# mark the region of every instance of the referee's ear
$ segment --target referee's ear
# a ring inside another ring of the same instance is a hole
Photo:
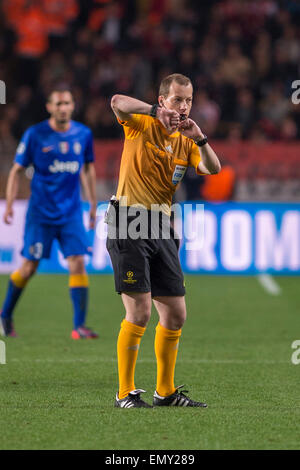
[[[162,95],[161,94],[158,98],[158,102],[160,107],[165,107],[164,100],[165,102],[165,97]]]

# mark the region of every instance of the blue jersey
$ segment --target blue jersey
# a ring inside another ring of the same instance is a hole
[[[22,137],[16,152],[15,161],[25,167],[33,164],[34,174],[31,185],[31,194],[28,211],[38,222],[45,223],[63,224],[80,212],[80,173],[82,165],[94,161],[92,132],[87,126],[75,121],[70,121],[70,128],[64,132],[55,131],[50,127],[48,119],[28,128]]]

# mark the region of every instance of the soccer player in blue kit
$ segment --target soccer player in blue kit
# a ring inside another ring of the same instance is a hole
[[[96,178],[94,165],[93,138],[91,130],[86,126],[71,119],[74,108],[73,94],[68,90],[53,90],[49,96],[46,105],[50,118],[28,128],[22,137],[16,152],[14,164],[9,174],[6,193],[6,209],[4,215],[4,223],[11,223],[13,216],[13,203],[17,196],[21,172],[31,164],[35,170],[31,185],[31,196],[29,201],[24,234],[24,245],[21,253],[24,258],[21,267],[11,274],[0,317],[0,331],[5,336],[16,336],[13,324],[13,311],[27,283],[36,271],[41,259],[49,258],[53,240],[57,239],[64,256],[68,261],[70,294],[73,307],[73,329],[70,336],[74,339],[89,338],[97,338],[98,334],[85,325],[88,302],[88,276],[85,268],[84,255],[89,253],[87,237],[83,224],[80,196],[80,172],[84,170],[84,179],[90,202],[90,228],[94,228],[96,212]]]

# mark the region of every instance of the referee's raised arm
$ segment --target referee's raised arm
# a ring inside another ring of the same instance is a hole
[[[112,97],[111,101],[111,105],[112,109],[118,118],[122,121],[126,121],[130,119],[131,114],[142,114],[149,115],[151,110],[151,105],[134,98],[128,96],[116,94]]]
[[[153,105],[146,103],[142,101],[129,96],[116,94],[112,97],[111,102],[111,106],[113,111],[117,117],[121,121],[128,121],[132,114],[140,114],[149,115],[153,117],[158,119],[168,131],[172,132],[178,127],[180,120],[180,116],[178,112],[166,108],[158,105]]]

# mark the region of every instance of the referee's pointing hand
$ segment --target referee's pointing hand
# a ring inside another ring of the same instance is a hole
[[[173,132],[178,128],[180,121],[180,115],[177,111],[168,109],[164,107],[159,107],[157,110],[157,114],[156,116],[166,129]]]

